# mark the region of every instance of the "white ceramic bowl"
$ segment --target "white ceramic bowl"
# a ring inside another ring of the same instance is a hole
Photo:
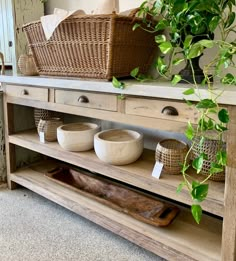
[[[82,122],[84,123],[74,123],[63,125],[57,128],[57,138],[58,142],[62,148],[68,151],[86,151],[92,149],[94,145],[94,135],[98,132],[100,131],[100,127],[96,124],[92,123],[86,123]]]
[[[100,160],[113,165],[124,165],[129,164],[137,160],[141,155],[143,151],[143,135],[135,131],[122,129],[113,129],[109,130],[101,131],[94,136],[94,147],[96,154]]]

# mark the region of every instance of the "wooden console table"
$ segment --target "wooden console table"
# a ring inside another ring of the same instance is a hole
[[[30,189],[43,196],[100,225],[150,251],[169,260],[193,260],[206,261],[215,260],[234,261],[236,257],[236,162],[235,154],[236,148],[236,88],[228,88],[221,97],[220,103],[229,109],[231,120],[227,137],[228,164],[225,183],[211,182],[209,195],[202,205],[205,212],[200,225],[196,225],[187,206],[192,203],[186,190],[176,195],[176,189],[181,180],[181,175],[163,175],[159,181],[151,176],[155,161],[153,152],[146,150],[138,161],[126,166],[113,166],[104,163],[97,158],[94,151],[80,152],[65,152],[56,142],[40,143],[36,129],[23,128],[19,129],[14,125],[16,118],[22,122],[34,121],[19,113],[17,108],[42,108],[67,114],[76,115],[128,124],[149,129],[156,129],[180,133],[184,131],[188,121],[196,123],[197,113],[185,104],[182,93],[185,87],[181,86],[173,87],[166,83],[153,84],[155,83],[141,84],[133,81],[129,81],[125,90],[115,89],[110,82],[57,79],[38,77],[28,77],[0,76],[3,88],[4,97],[8,183],[9,188],[13,189],[18,184]],[[93,171],[142,189],[176,202],[181,205],[182,211],[172,224],[166,228],[157,228],[138,221],[125,214],[118,212],[79,194],[52,181],[43,175],[53,164],[52,160],[20,168],[16,168],[17,151],[18,147],[37,152],[45,156]],[[162,113],[166,106],[171,106],[177,109],[179,116],[167,115]],[[79,96],[87,96],[89,102],[85,103],[78,102]],[[116,98],[121,93],[125,94],[127,99],[121,100]],[[206,95],[205,89],[201,90],[202,96]],[[190,98],[195,101],[195,96]]]

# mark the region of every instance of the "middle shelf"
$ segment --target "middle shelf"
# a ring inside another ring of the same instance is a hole
[[[26,148],[65,162],[84,168],[126,183],[154,193],[183,203],[188,205],[192,204],[191,200],[186,189],[183,189],[181,193],[177,194],[176,189],[182,180],[182,175],[162,175],[160,179],[157,179],[151,176],[155,161],[154,151],[145,150],[139,160],[131,164],[122,166],[116,166],[107,164],[98,159],[94,151],[94,150],[83,152],[71,152],[63,150],[57,142],[53,142],[41,143],[36,130],[27,130],[9,136],[9,143]],[[210,185],[209,193],[207,199],[201,204],[204,211],[223,217],[224,209],[224,183],[209,181]]]

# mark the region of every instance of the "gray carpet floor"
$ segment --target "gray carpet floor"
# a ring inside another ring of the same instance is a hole
[[[16,190],[10,191],[6,188],[0,187],[0,260],[3,261],[63,261],[63,260],[70,261],[74,260],[79,261],[156,261],[164,260],[157,256],[114,234],[68,210],[24,188],[20,188]]]

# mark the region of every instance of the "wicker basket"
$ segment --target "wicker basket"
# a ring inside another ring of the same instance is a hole
[[[181,141],[174,139],[166,139],[161,141],[157,144],[155,157],[157,162],[158,161],[163,163],[163,173],[166,174],[180,174],[181,170],[181,165],[184,161],[186,154],[188,151],[188,145],[185,143]]]
[[[141,74],[147,72],[152,62],[155,55],[156,46],[153,35],[139,28],[134,31],[132,29],[133,25],[140,20],[137,18],[113,14],[109,15],[86,15],[66,19],[57,27],[52,36],[47,42],[40,21],[30,23],[25,25],[23,28],[26,34],[29,45],[34,58],[37,69],[40,75],[69,76],[87,78],[105,79],[110,80],[113,76],[118,77],[125,77],[129,76],[132,69],[139,66]]]
[[[191,154],[191,159],[197,158],[202,152],[208,155],[208,159],[203,161],[203,166],[201,171],[200,174],[207,176],[209,175],[209,171],[211,166],[211,162],[215,162],[216,160],[216,155],[218,150],[219,152],[219,149],[225,149],[225,143],[222,144],[219,140],[207,138],[206,137],[202,145],[200,142],[201,137],[195,137],[193,141],[193,148]],[[210,179],[216,181],[224,181],[225,179],[225,171],[219,173],[217,173],[211,176]]]
[[[34,108],[34,118],[36,129],[38,126],[38,122],[39,124],[40,119],[47,120],[51,118],[62,118],[60,113],[54,111],[46,110],[47,109]]]
[[[32,54],[21,54],[18,61],[18,66],[21,73],[26,76],[33,76],[38,75],[38,74]]]
[[[43,132],[44,134],[44,139],[47,141],[56,141],[57,139],[57,128],[63,124],[62,120],[59,118],[51,118],[47,120],[40,119],[37,130],[38,130],[38,133]]]

